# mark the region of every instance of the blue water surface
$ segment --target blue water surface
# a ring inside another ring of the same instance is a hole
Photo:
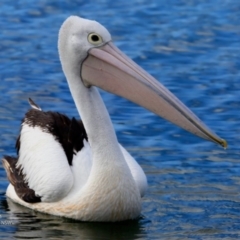
[[[45,110],[58,111],[72,116],[79,117],[60,66],[57,49],[58,30],[64,20],[70,15],[76,15],[99,21],[110,31],[116,45],[135,61],[165,85],[203,120],[211,128],[223,138],[228,140],[229,146],[227,150],[196,137],[126,100],[101,91],[102,96],[110,114],[120,143],[136,158],[146,172],[149,183],[149,190],[143,200],[142,216],[139,220],[121,223],[110,224],[82,223],[35,212],[17,205],[5,198],[5,193],[8,183],[4,169],[0,164],[0,239],[115,239],[236,239],[240,237],[240,109],[240,1],[236,0],[190,0],[149,1],[145,0],[117,1],[106,0],[92,1],[76,0],[72,1],[44,0],[35,1],[27,0],[16,1],[0,0],[0,7],[0,125],[0,157],[6,154],[15,155],[15,141],[17,137],[21,120],[29,107],[27,100],[30,96]]]

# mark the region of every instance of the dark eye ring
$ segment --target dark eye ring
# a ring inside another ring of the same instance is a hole
[[[92,44],[96,45],[97,44],[101,44],[103,42],[101,36],[98,34],[94,33],[90,33],[88,36],[88,41]]]

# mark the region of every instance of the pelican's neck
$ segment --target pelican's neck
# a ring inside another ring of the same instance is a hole
[[[121,170],[121,175],[123,171],[132,178],[131,174],[123,155],[118,143],[116,135],[113,126],[106,108],[102,99],[96,87],[86,88],[79,77],[78,80],[76,75],[73,79],[68,79],[70,90],[74,100],[79,113],[80,114],[85,128],[87,133],[89,142],[91,147],[93,160],[92,170],[96,170],[100,175],[102,171],[106,171],[110,169],[116,173],[117,170]]]

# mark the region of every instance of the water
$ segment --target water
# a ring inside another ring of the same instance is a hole
[[[60,67],[57,51],[57,36],[60,25],[70,15],[79,15],[86,18],[95,19],[107,27],[112,34],[115,44],[140,65],[162,82],[201,118],[205,123],[222,137],[228,140],[229,148],[225,150],[209,142],[204,141],[176,127],[126,100],[107,93],[101,92],[112,118],[119,140],[138,161],[146,172],[149,183],[149,191],[143,199],[142,217],[135,221],[113,224],[82,223],[34,212],[13,203],[4,196],[8,182],[2,166],[0,166],[0,239],[36,239],[40,238],[57,239],[179,239],[237,239],[240,235],[240,153],[239,149],[240,135],[240,116],[239,112],[240,74],[240,4],[238,0],[197,1],[177,0],[152,2],[144,0],[122,1],[122,2],[106,0],[96,1],[66,1],[48,0],[32,1],[28,0],[14,1],[1,0],[0,5],[0,80],[1,97],[0,102],[0,158],[5,154],[15,155],[14,146],[21,119],[28,108],[27,98],[31,97],[45,110],[60,111],[71,116],[78,116]]]

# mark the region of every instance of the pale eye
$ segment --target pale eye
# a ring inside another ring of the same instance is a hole
[[[103,42],[102,38],[99,34],[95,33],[90,33],[88,36],[88,40],[91,44],[96,45],[101,44]]]

